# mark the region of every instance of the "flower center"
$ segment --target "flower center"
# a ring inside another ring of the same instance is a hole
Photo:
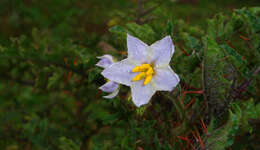
[[[131,70],[133,71],[131,72],[141,72],[133,78],[132,81],[138,81],[142,79],[144,79],[144,85],[148,84],[151,80],[154,73],[154,71],[151,65],[149,64],[143,64],[139,66],[137,66]]]

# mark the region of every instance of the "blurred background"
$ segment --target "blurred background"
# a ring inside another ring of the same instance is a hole
[[[1,39],[9,39],[7,37],[30,34],[33,27],[46,30],[57,33],[64,38],[67,37],[78,39],[82,42],[85,42],[87,36],[99,36],[107,33],[109,27],[118,24],[123,24],[127,22],[135,22],[138,18],[138,13],[140,14],[145,8],[138,8],[138,0],[119,0],[115,1],[105,0],[87,0],[83,1],[71,0],[46,0],[42,1],[34,0],[1,0],[0,4],[1,10],[1,23],[0,21]],[[229,12],[237,8],[255,6],[259,6],[259,0],[253,0],[246,1],[240,0],[220,0],[216,1],[200,0],[167,0],[163,1],[157,0],[148,1],[142,0],[148,3],[150,3],[145,5],[156,7],[147,12],[154,12],[142,15],[140,15],[146,17],[149,15],[147,22],[154,20],[164,23],[167,19],[183,19],[187,24],[198,25],[205,25],[208,18],[213,17],[213,15],[219,12]]]
[[[94,66],[99,61],[96,57],[109,53],[114,55],[119,61],[126,56],[126,46],[125,37],[120,33],[126,29],[149,44],[160,39],[167,34],[171,34],[174,42],[178,43],[173,69],[183,78],[187,78],[180,84],[182,89],[188,79],[196,91],[202,89],[202,85],[200,85],[201,69],[197,71],[196,77],[189,76],[195,70],[189,70],[188,64],[182,57],[193,53],[180,37],[184,31],[198,39],[202,38],[207,31],[208,20],[213,18],[217,14],[231,15],[237,9],[260,6],[259,0],[133,0],[0,0],[0,132],[0,150],[65,150],[134,149],[140,150],[151,149],[203,149],[203,144],[196,138],[192,137],[192,132],[181,135],[177,142],[169,133],[169,129],[176,127],[181,122],[172,108],[173,104],[165,99],[161,94],[156,94],[154,99],[163,101],[152,101],[152,106],[138,109],[131,102],[128,88],[122,87],[120,94],[117,98],[110,100],[101,98],[106,94],[97,89],[106,82],[100,74],[102,70]],[[237,138],[237,142],[245,141],[245,147],[237,147],[233,145],[235,137],[228,141],[226,149],[230,150],[255,149],[259,148],[259,136],[253,129],[241,135],[242,139]],[[259,84],[258,79],[242,99],[256,98],[252,102],[259,103]],[[253,71],[259,55],[252,57],[246,54],[244,59],[250,58],[248,64]],[[203,99],[201,95],[189,97],[186,103],[194,98]],[[210,124],[210,117],[205,114],[205,124]],[[237,80],[238,84],[248,78],[244,76]],[[223,109],[217,109],[212,114],[219,114]],[[216,116],[212,115],[217,118],[229,119],[222,115]],[[191,60],[201,61],[201,59],[194,56]],[[182,61],[186,63],[183,67],[177,64]],[[259,125],[259,120],[252,120],[255,125]],[[184,27],[183,31],[174,31],[181,27]],[[200,124],[195,123],[191,124],[201,128]],[[199,133],[203,134],[203,129],[198,129]],[[196,43],[192,37],[189,41]],[[201,64],[194,65],[199,69]],[[222,126],[225,121],[219,121]],[[194,147],[188,146],[193,143]]]

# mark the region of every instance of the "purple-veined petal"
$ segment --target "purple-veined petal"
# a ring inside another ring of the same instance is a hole
[[[143,80],[139,80],[141,81],[134,82],[133,81],[131,85],[132,99],[133,101],[136,106],[139,107],[142,105],[147,104],[150,100],[156,91],[151,85],[151,84],[144,85],[143,82]]]
[[[176,87],[180,80],[177,74],[172,70],[170,66],[166,66],[168,67],[163,67],[155,68],[155,74],[152,79],[154,83],[156,90],[163,91],[171,91]]]
[[[170,36],[167,36],[161,40],[158,41],[152,44],[150,47],[153,51],[153,55],[152,60],[154,62],[155,66],[166,65],[168,65],[174,52],[174,46],[173,44]]]
[[[134,63],[127,59],[125,59],[121,61],[113,64],[107,68],[105,68],[101,74],[106,78],[112,81],[129,86],[130,86],[132,78],[136,75],[138,74],[136,73],[132,73],[132,69],[136,66]]]
[[[107,54],[102,56],[96,57],[101,60],[95,65],[103,68],[106,68],[112,64],[114,63],[113,59],[114,58],[110,55]]]
[[[147,51],[148,45],[143,42],[137,38],[132,36],[131,35],[127,34],[127,42],[128,54],[128,58],[132,60],[134,60],[141,63],[145,62],[147,60],[145,60],[147,55]]]
[[[111,99],[115,97],[115,95],[116,97],[119,92],[119,88],[117,88],[117,89],[108,95],[106,96],[102,96],[107,99]]]
[[[115,82],[111,81],[110,81],[106,83],[100,87],[98,88],[105,92],[111,93],[112,92],[116,90],[119,86],[119,84]]]

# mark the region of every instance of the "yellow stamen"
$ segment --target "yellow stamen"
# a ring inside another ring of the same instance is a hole
[[[150,68],[151,67],[150,64],[143,64],[139,67],[146,69]]]
[[[152,75],[149,75],[145,77],[144,85],[146,85],[151,81],[152,77]]]
[[[143,72],[152,67],[148,64],[143,64],[141,66],[137,66],[131,70],[133,71],[131,72]]]
[[[144,78],[145,77],[145,73],[143,72],[140,73],[133,78],[132,80],[134,81],[138,81]]]
[[[140,72],[145,71],[138,66],[136,67],[133,69],[132,68],[132,72]]]
[[[151,67],[147,70],[146,75],[147,76],[155,74],[154,73],[153,68]]]
[[[153,74],[154,76],[154,71],[151,65],[149,64],[143,64],[139,66],[137,66],[131,70],[133,71],[131,72],[141,72],[133,78],[132,81],[138,81],[142,79],[146,79],[144,81],[144,85],[146,85],[151,81]]]

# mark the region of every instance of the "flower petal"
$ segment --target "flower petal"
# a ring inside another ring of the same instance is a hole
[[[132,73],[132,70],[135,66],[135,64],[129,60],[127,59],[125,59],[121,61],[113,64],[107,68],[105,68],[101,74],[106,78],[112,81],[129,86],[130,86],[132,78],[136,75],[138,74],[136,73]]]
[[[155,64],[155,66],[164,65],[168,65],[174,52],[174,46],[173,44],[170,36],[166,36],[166,37],[161,40],[160,40],[156,42],[150,46],[151,48],[154,52],[153,51],[153,56],[152,60]]]
[[[111,93],[112,92],[116,90],[119,86],[119,84],[115,82],[111,81],[110,81],[106,83],[100,87],[98,88],[105,92]]]
[[[143,63],[145,60],[147,55],[147,51],[148,45],[143,42],[137,38],[134,37],[128,34],[127,35],[127,42],[128,54],[128,58],[132,60],[134,60],[138,62]]]
[[[152,88],[151,84],[144,85],[143,82],[143,80],[136,82],[132,82],[131,86],[132,98],[134,103],[137,107],[141,107],[140,106],[148,103],[156,91],[156,90]]]
[[[167,67],[155,68],[155,72],[156,72],[154,76],[153,77],[154,87],[155,85],[156,90],[163,91],[171,91],[176,87],[180,80],[177,74],[173,71],[169,65]]]
[[[107,99],[111,99],[115,97],[115,95],[116,97],[119,92],[119,88],[117,88],[117,89],[108,95],[106,96],[102,96]]]
[[[97,57],[97,58],[101,60],[95,65],[103,68],[105,68],[109,66],[114,63],[113,58],[112,56],[107,54],[108,55],[105,55]]]

